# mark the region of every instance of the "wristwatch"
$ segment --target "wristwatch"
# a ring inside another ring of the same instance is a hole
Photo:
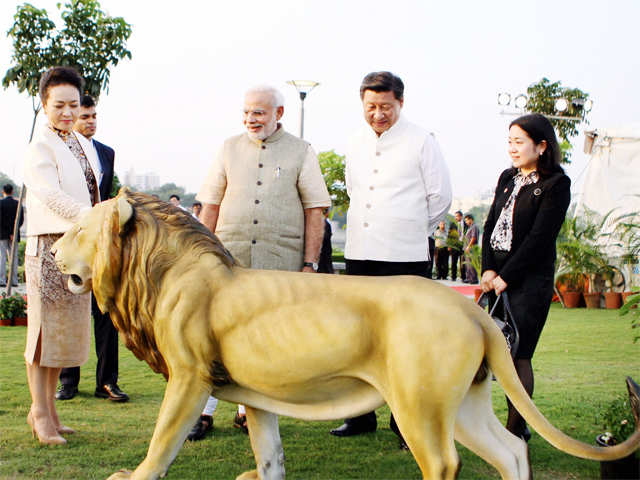
[[[315,271],[313,272],[317,272],[318,268],[318,263],[306,262],[305,262],[303,264],[304,267],[310,267]]]

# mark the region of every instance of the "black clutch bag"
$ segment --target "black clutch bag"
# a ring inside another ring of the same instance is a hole
[[[514,356],[517,351],[519,343],[519,334],[510,305],[507,293],[503,291],[497,298],[490,311],[489,314],[493,319],[504,335],[512,357]],[[488,297],[484,292],[478,300],[478,304],[483,308],[487,306],[488,302]],[[495,313],[496,309],[501,300],[503,304],[502,313],[502,318]]]

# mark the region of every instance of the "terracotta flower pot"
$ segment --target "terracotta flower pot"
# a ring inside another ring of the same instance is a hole
[[[595,292],[591,293],[584,293],[583,295],[585,300],[586,306],[589,309],[596,309],[600,308],[600,304],[601,292]]]
[[[28,323],[26,315],[25,317],[20,317],[14,318],[14,326],[27,326]]]
[[[640,478],[640,459],[633,453],[628,456],[614,461],[601,461],[600,463],[601,479],[605,480],[612,479],[636,479]],[[596,443],[600,446],[605,447],[609,445],[601,439],[601,434],[596,439]]]
[[[622,304],[622,295],[618,292],[604,292],[605,306],[606,309],[619,309]]]
[[[566,308],[577,308],[580,302],[582,294],[579,292],[565,291],[562,295],[564,304]]]
[[[478,301],[478,300],[482,294],[482,289],[478,289],[480,288],[474,290],[474,297],[476,304]]]

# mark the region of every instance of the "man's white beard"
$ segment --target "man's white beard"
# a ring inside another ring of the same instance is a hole
[[[263,140],[267,138],[273,134],[277,129],[277,124],[276,113],[274,112],[273,118],[268,122],[264,123],[261,132],[255,133],[248,131],[247,132],[250,138],[258,140]]]

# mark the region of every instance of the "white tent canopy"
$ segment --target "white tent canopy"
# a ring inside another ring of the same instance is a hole
[[[613,220],[622,215],[634,212],[640,212],[640,123],[613,128],[608,128],[585,132],[585,153],[591,155],[587,169],[582,191],[576,194],[576,215],[581,215],[587,210],[594,211],[603,216],[611,212],[606,230],[610,231],[614,228]],[[640,272],[637,264],[631,268],[633,273],[631,281],[636,285],[640,283]]]

